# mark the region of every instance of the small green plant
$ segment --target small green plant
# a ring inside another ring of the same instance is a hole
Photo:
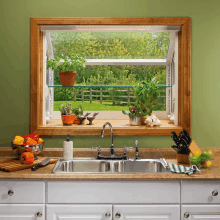
[[[133,118],[135,116],[145,116],[145,113],[141,112],[141,110],[136,107],[132,107],[128,110],[130,111],[127,111],[123,109],[122,112],[123,114],[128,115],[129,115],[130,118]]]
[[[81,105],[80,104],[77,108],[73,109],[72,108],[73,115],[74,113],[76,117],[78,117],[82,115],[83,115],[83,109]]]
[[[80,56],[78,55],[72,55],[65,57],[62,55],[58,56],[57,55],[56,59],[51,59],[47,61],[47,69],[51,68],[54,71],[56,68],[59,71],[64,71],[62,72],[71,71],[77,71],[85,68],[85,64],[86,60]],[[60,59],[64,59],[64,62],[60,63]]]
[[[146,81],[142,81],[137,84],[135,88],[134,86],[134,95],[136,96],[137,100],[137,106],[144,115],[146,115],[150,116],[152,113],[154,106],[158,104],[157,103],[159,95],[157,78],[155,77],[152,79],[150,79]]]
[[[63,103],[65,104],[61,104],[61,107],[59,109],[62,115],[70,115],[72,112],[72,106],[71,108],[72,104],[71,102],[66,103],[68,104]]]

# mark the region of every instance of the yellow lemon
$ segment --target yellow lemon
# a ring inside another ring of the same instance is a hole
[[[200,156],[201,154],[201,152],[200,151],[196,151],[194,154],[194,156]]]
[[[206,168],[210,167],[212,164],[212,162],[211,161],[207,161],[203,163],[203,167]]]

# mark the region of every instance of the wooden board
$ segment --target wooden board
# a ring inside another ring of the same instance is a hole
[[[200,148],[199,148],[194,140],[192,140],[188,148],[190,151],[191,152],[189,156],[192,157],[196,151],[199,151],[201,154],[201,152]]]
[[[189,157],[189,155],[183,154],[177,154],[177,162],[180,163],[186,164],[190,164]]]
[[[25,169],[31,168],[35,165],[41,162],[48,157],[38,157],[38,159],[33,162],[35,163],[31,164],[25,165],[27,164],[20,164],[22,163],[18,160],[12,159],[8,159],[0,161],[0,170],[7,172],[11,172]],[[58,160],[56,159],[51,159],[49,163],[47,164],[52,164],[56,162]]]

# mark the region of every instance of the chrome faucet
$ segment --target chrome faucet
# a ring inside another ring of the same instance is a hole
[[[114,151],[113,138],[113,130],[112,125],[108,122],[107,122],[103,125],[101,133],[101,137],[104,137],[104,130],[106,125],[109,125],[111,133],[111,139],[110,152],[111,156],[114,155]]]
[[[135,156],[135,160],[139,159],[139,154],[138,143],[139,143],[137,139],[135,142],[136,147]]]
[[[103,125],[101,133],[101,137],[104,137],[104,130],[107,124],[108,125],[109,125],[111,133],[111,140],[110,151],[110,155],[106,156],[102,156],[101,153],[100,147],[98,147],[97,154],[97,159],[119,159],[117,160],[122,159],[126,160],[128,159],[127,155],[123,154],[124,155],[120,155],[118,156],[114,154],[113,136],[113,130],[112,125],[108,122],[107,122]]]

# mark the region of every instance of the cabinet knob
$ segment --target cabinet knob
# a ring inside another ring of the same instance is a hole
[[[109,213],[105,213],[105,217],[108,218],[112,217],[111,216],[111,214]]]
[[[116,218],[120,218],[121,216],[121,214],[120,213],[116,213],[115,216]]]
[[[217,196],[218,195],[218,191],[215,190],[212,192],[212,196]]]
[[[186,212],[185,214],[184,212],[184,218],[189,218],[190,214]]]
[[[38,212],[37,215],[37,217],[42,217],[42,213],[40,212]]]
[[[9,196],[11,196],[15,193],[11,190],[9,190],[8,193]]]

